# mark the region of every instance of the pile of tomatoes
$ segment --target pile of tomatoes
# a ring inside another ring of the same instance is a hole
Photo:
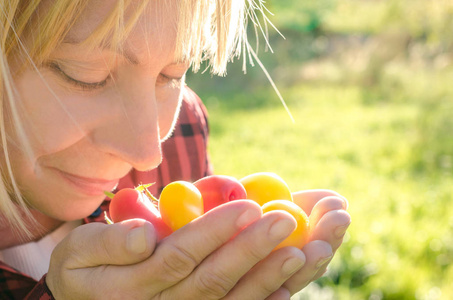
[[[162,239],[208,211],[227,202],[242,199],[247,199],[255,201],[260,205],[264,213],[275,210],[283,210],[291,214],[297,222],[297,226],[293,233],[278,245],[276,249],[286,246],[294,246],[300,248],[307,242],[309,223],[307,215],[298,205],[293,202],[291,191],[285,181],[275,173],[261,172],[249,175],[239,180],[231,176],[215,175],[205,177],[193,183],[182,181],[176,181],[166,185],[158,199],[149,193],[145,185],[141,185],[135,188],[128,188],[122,189],[113,195],[108,195],[112,198],[109,211],[111,222],[118,222],[135,218],[141,218],[147,220],[153,224],[158,235],[158,240]]]

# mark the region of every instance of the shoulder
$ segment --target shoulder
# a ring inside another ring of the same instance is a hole
[[[187,85],[183,87],[182,92],[183,101],[189,108],[194,109],[196,110],[201,109],[203,114],[207,113],[203,103],[199,96],[190,88]]]
[[[1,261],[0,262],[0,299],[54,299],[50,291],[45,283],[45,274],[40,281],[36,281],[27,275],[13,268]]]

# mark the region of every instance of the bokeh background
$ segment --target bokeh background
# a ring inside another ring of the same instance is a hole
[[[257,53],[277,86],[295,119],[293,123],[260,67],[247,65],[247,74],[242,73],[242,60],[230,65],[227,77],[213,77],[208,72],[188,75],[188,84],[201,96],[209,110],[211,134],[209,147],[216,173],[241,177],[254,172],[272,171],[284,178],[292,190],[319,188],[334,189],[348,198],[353,222],[326,276],[313,283],[293,299],[433,299],[453,299],[453,71],[453,0],[268,0],[266,5],[273,14],[266,14],[286,39],[269,27],[269,40],[273,53],[267,49],[262,38]]]

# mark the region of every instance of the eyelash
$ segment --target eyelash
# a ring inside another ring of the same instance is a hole
[[[160,74],[160,75],[166,82],[166,83],[171,85],[171,87],[176,87],[180,86],[182,79],[183,81],[184,76],[183,76],[179,78],[175,78],[167,76],[163,74]]]
[[[85,91],[89,91],[103,88],[107,83],[110,77],[108,77],[104,80],[99,82],[89,83],[77,80],[71,77],[64,72],[60,67],[58,63],[54,62],[50,62],[48,65],[50,68],[57,72],[68,82],[81,89]]]
[[[60,74],[66,81],[75,86],[85,91],[91,91],[105,87],[110,77],[108,77],[104,80],[99,82],[89,83],[77,80],[71,77],[64,72],[61,68],[57,62],[51,62],[47,64],[49,67]],[[180,86],[184,76],[177,78],[173,78],[162,74],[159,75],[165,80],[168,85],[169,83],[172,87],[176,87]]]

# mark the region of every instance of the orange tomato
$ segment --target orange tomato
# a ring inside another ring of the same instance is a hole
[[[288,200],[292,201],[292,195],[290,190],[288,186],[284,180],[275,173],[267,172],[261,172],[257,173],[251,174],[241,179],[240,180],[246,191],[247,199],[253,200],[261,206],[270,201],[275,200]]]
[[[297,223],[296,229],[284,240],[273,249],[275,250],[284,247],[288,246],[292,246],[296,247],[300,249],[306,244],[308,240],[309,230],[309,219],[305,212],[298,205],[291,201],[285,200],[274,200],[264,204],[262,207],[263,213],[276,210],[282,210],[287,212],[291,214],[295,219]]]
[[[158,207],[164,222],[174,231],[182,227],[196,218],[202,215],[204,211],[203,206],[203,200],[200,191],[191,183],[184,181],[175,181],[165,186],[160,196]]]

